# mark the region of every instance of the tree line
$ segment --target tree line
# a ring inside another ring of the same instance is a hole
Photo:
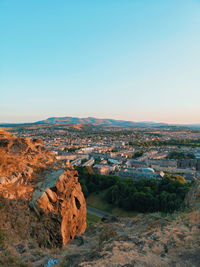
[[[167,157],[167,159],[195,159],[195,157],[194,153],[185,152],[173,151],[169,153]]]
[[[129,142],[129,145],[133,146],[144,147],[161,146],[185,146],[200,147],[200,139],[195,140],[185,139],[172,139],[170,140],[163,141],[159,140],[145,141],[141,141]]]
[[[154,212],[158,211],[167,212],[173,212],[182,209],[184,206],[184,199],[186,194],[190,188],[191,184],[185,182],[184,178],[180,180],[180,176],[172,175],[167,175],[159,181],[155,179],[141,179],[135,182],[132,178],[122,179],[117,176],[94,174],[92,167],[77,167],[79,175],[79,181],[82,187],[83,192],[86,198],[92,193],[97,192],[104,192],[103,200],[113,205],[113,206],[122,208],[129,211],[146,212]]]

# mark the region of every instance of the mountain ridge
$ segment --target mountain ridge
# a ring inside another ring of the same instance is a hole
[[[200,129],[200,123],[186,124],[178,124],[148,121],[138,121],[138,122],[127,120],[121,120],[106,118],[102,118],[88,117],[84,118],[78,117],[72,117],[68,116],[60,117],[53,116],[55,117],[50,117],[46,119],[34,122],[18,123],[0,123],[0,126],[5,127],[21,125],[39,125],[41,124],[46,125],[63,124],[74,125],[79,124],[92,126],[113,127],[142,128],[154,128],[173,127],[185,127],[193,129]]]
[[[67,117],[52,117],[48,118],[45,120],[43,120],[35,122],[35,124],[47,124],[66,123],[81,123],[93,125],[98,126],[105,126],[124,127],[147,127],[164,126],[168,126],[168,124],[166,123],[146,122],[148,121],[141,122],[137,122],[122,120],[109,119],[101,118],[90,117],[84,118],[75,117],[71,117],[65,116]]]

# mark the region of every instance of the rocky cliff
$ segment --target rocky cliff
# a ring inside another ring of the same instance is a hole
[[[81,234],[85,231],[86,227],[86,205],[84,197],[82,192],[81,187],[78,181],[77,172],[71,169],[63,170],[62,168],[57,170],[51,170],[45,173],[43,181],[39,182],[32,195],[32,200],[30,201],[30,205],[36,212],[40,209],[46,213],[50,213],[59,215],[62,217],[60,227],[60,231],[62,238],[63,244],[66,244],[70,239],[74,239],[76,234]]]
[[[8,237],[6,241],[19,242],[26,238],[26,240],[33,240],[41,247],[60,247],[65,244],[77,234],[82,234],[86,228],[86,203],[80,185],[78,181],[77,172],[72,168],[55,164],[55,159],[52,153],[46,150],[43,146],[42,139],[32,140],[26,138],[19,138],[4,131],[0,131],[0,205],[1,210],[0,225],[0,232],[12,233],[12,236]],[[15,241],[11,240],[13,236]]]

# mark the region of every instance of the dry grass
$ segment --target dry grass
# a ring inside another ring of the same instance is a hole
[[[0,266],[3,267],[31,267],[34,266],[28,263],[25,263],[20,259],[18,257],[12,256],[8,255],[10,256],[1,256],[0,259]]]

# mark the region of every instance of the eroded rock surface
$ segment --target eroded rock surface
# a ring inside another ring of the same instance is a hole
[[[44,148],[41,140],[32,140],[28,138],[19,138],[9,133],[0,130],[0,185],[9,185],[9,186],[13,185],[17,186],[18,185],[29,185],[31,181],[30,181],[33,177],[33,173],[50,167],[54,163],[55,159],[52,153]],[[35,181],[33,179],[33,184]],[[0,191],[1,192],[1,186]]]
[[[0,196],[2,207],[0,221],[0,230],[12,233],[16,240],[27,239],[34,239],[40,247],[60,247],[65,244],[77,234],[82,234],[86,228],[86,205],[82,190],[78,180],[77,172],[72,167],[68,166],[55,164],[55,159],[52,153],[44,148],[41,139],[31,140],[28,138],[19,138],[7,132],[0,131]]]
[[[32,199],[30,203],[31,207],[35,209],[41,208],[45,213],[59,214],[62,216],[61,225],[61,232],[63,243],[64,245],[77,234],[81,234],[85,231],[86,227],[86,205],[84,197],[82,192],[81,187],[78,181],[77,172],[73,170],[67,170],[59,169],[57,170],[51,170],[46,173],[42,182],[39,182],[35,190],[32,195]]]

